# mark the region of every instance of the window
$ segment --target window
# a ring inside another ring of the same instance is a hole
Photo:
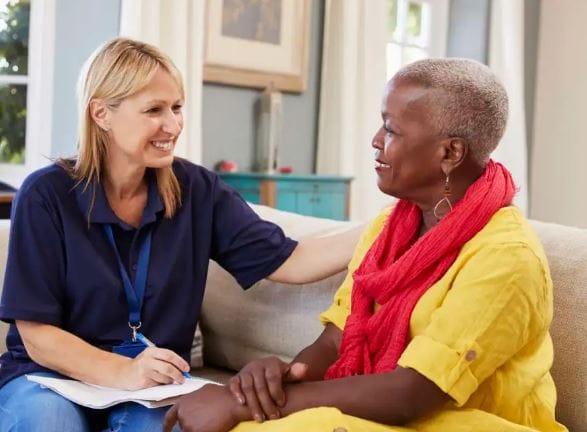
[[[54,0],[0,0],[0,179],[18,187],[27,173],[47,162],[46,156],[50,155],[50,116],[45,115],[49,110],[52,84],[52,55],[54,12]]]
[[[404,65],[420,59],[431,57],[443,57],[446,53],[446,47],[448,20],[448,0],[388,0],[388,39],[386,56],[387,60],[387,75],[389,79],[400,68]]]
[[[28,52],[30,9],[30,0],[0,0],[0,155],[0,163],[23,164],[24,159],[26,124],[26,102],[28,78]]]

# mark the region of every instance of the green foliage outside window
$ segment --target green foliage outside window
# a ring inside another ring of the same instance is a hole
[[[422,17],[422,5],[417,3],[410,2],[408,8],[408,17],[407,26],[408,34],[411,34],[413,36],[419,36],[421,33],[422,27],[421,29]]]
[[[30,0],[0,0],[0,75],[27,75],[30,5]],[[26,106],[27,86],[20,84],[5,84],[0,86],[0,163],[13,163],[20,164],[24,163],[26,123]]]
[[[398,2],[402,2],[404,5],[406,0],[387,0],[388,14],[388,32],[391,37],[397,29],[398,25],[398,19],[405,23],[404,31],[407,34],[414,37],[420,36],[422,29],[422,5],[418,2],[407,1],[407,22],[404,16],[398,18]]]
[[[397,27],[397,0],[388,0],[388,32],[390,36],[394,33]]]

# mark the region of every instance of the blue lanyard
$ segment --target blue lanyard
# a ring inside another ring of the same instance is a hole
[[[129,315],[129,326],[132,330],[133,334],[133,341],[136,341],[136,330],[141,327],[141,312],[144,296],[146,284],[150,254],[152,233],[149,229],[140,249],[135,280],[133,284],[124,266],[117,247],[115,241],[111,225],[105,223],[104,228],[105,232],[117,259],[120,274],[124,287],[128,305]]]

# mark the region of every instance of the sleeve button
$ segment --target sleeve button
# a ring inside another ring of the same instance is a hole
[[[476,352],[473,350],[469,350],[466,354],[465,359],[470,362],[474,360],[475,360],[476,356]]]

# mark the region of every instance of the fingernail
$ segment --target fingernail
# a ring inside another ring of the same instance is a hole
[[[262,423],[263,421],[263,419],[261,415],[256,414],[254,417],[254,420],[258,423]]]
[[[238,402],[242,405],[246,404],[245,403],[244,397],[243,399],[241,396],[238,396]]]
[[[274,413],[270,415],[270,418],[271,420],[275,420],[279,418],[279,414],[275,413]]]

